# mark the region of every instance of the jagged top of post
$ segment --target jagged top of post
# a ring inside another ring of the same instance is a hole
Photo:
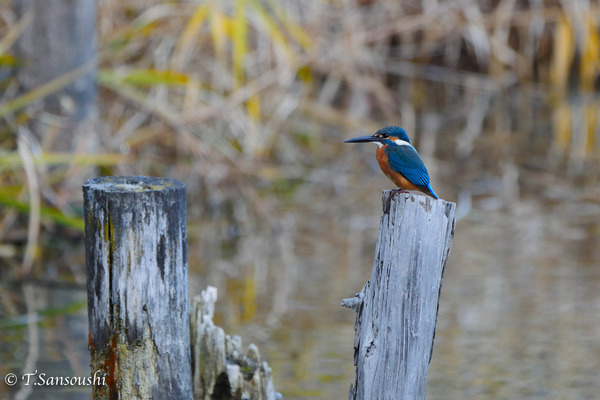
[[[83,186],[85,188],[107,192],[115,193],[157,191],[163,191],[184,189],[185,185],[178,181],[170,178],[137,176],[106,176],[87,180]]]
[[[387,189],[382,191],[383,212],[387,214],[390,209],[390,203],[393,201],[398,201],[402,199],[406,201],[418,202],[422,206],[429,212],[434,207],[441,206],[446,208],[446,215],[453,215],[456,204],[442,199],[435,199],[429,196],[409,192],[397,189]]]

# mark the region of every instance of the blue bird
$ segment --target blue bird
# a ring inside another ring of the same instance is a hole
[[[380,167],[384,174],[402,190],[417,190],[438,200],[438,198],[431,186],[429,176],[424,163],[412,144],[405,130],[398,126],[389,126],[381,129],[372,135],[368,136],[363,136],[351,139],[345,141],[345,143],[355,143],[372,142],[378,145],[376,157]]]

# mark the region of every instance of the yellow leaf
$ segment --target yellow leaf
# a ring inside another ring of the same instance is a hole
[[[233,24],[232,28],[233,44],[233,89],[235,90],[240,88],[243,84],[245,77],[244,63],[247,52],[247,23],[245,14],[246,6],[246,0],[236,0]]]
[[[273,9],[277,18],[278,18],[289,33],[304,49],[308,49],[312,47],[314,43],[310,37],[301,26],[294,21],[284,9],[279,1],[270,0],[269,3]]]
[[[586,107],[587,119],[587,134],[585,146],[585,151],[587,155],[591,154],[595,151],[597,146],[596,139],[596,134],[598,127],[599,120],[598,116],[600,109],[600,102],[595,101]]]
[[[247,0],[250,1],[253,8],[262,21],[268,35],[273,42],[278,45],[281,50],[283,50],[284,54],[290,63],[294,61],[296,57],[294,50],[292,49],[285,36],[281,31],[276,23],[257,0]]]
[[[8,67],[17,66],[18,64],[17,58],[9,54],[0,54],[0,67],[4,66]]]
[[[261,117],[261,114],[260,99],[258,95],[254,95],[250,97],[247,99],[246,104],[247,113],[250,119],[256,122],[260,121]]]
[[[210,30],[212,39],[213,45],[215,49],[215,54],[218,61],[225,62],[225,49],[227,34],[228,36],[227,27],[229,18],[223,14],[220,10],[215,9],[211,16]]]
[[[242,315],[242,322],[247,322],[251,321],[255,314],[256,310],[256,286],[254,278],[252,275],[252,268],[249,268],[248,275],[244,280],[244,289],[242,301],[243,310]]]
[[[567,85],[569,73],[575,50],[574,35],[573,30],[567,18],[563,16],[556,23],[554,38],[554,49],[550,77],[552,85],[561,88],[565,88]]]
[[[586,29],[583,31],[587,34],[584,38],[584,44],[582,52],[580,68],[581,86],[583,89],[590,90],[594,90],[594,83],[600,69],[600,38],[597,27],[593,18],[588,15],[586,21]]]
[[[303,65],[305,66],[300,67],[297,72],[298,78],[304,82],[309,83],[313,82],[314,77],[310,68],[308,65]]]
[[[187,75],[169,70],[160,70],[149,69],[145,70],[131,70],[124,78],[124,82],[140,86],[169,85],[185,85],[189,83],[190,79]]]
[[[555,142],[557,147],[562,150],[566,150],[570,147],[571,133],[571,123],[572,119],[571,110],[567,104],[563,103],[556,106],[553,114],[555,134]]]
[[[193,14],[187,23],[183,32],[176,43],[171,64],[172,68],[181,70],[185,59],[185,56],[191,52],[191,50],[203,23],[213,3],[209,3],[198,6]]]

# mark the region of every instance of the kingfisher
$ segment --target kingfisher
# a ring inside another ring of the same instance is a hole
[[[377,144],[376,158],[381,169],[388,178],[402,190],[417,190],[438,200],[438,198],[431,186],[428,172],[424,163],[416,150],[412,145],[407,133],[404,129],[398,126],[388,126],[379,130],[372,135],[358,137],[344,141],[344,143],[356,143],[371,142]]]

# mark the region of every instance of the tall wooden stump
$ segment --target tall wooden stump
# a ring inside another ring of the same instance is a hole
[[[425,196],[409,194],[394,190],[383,192],[383,209],[372,277],[356,297],[344,300],[343,305],[357,311],[355,347],[356,378],[350,392],[350,400],[374,400],[379,399],[402,400],[424,400],[427,374],[432,353],[443,270],[449,253],[454,231],[454,216],[455,204]]]
[[[192,393],[186,241],[185,185],[172,179],[137,177],[104,177],[87,181],[83,187],[85,207],[86,260],[88,283],[88,302],[92,374],[97,370],[107,373],[106,386],[94,386],[93,399],[192,399]]]

